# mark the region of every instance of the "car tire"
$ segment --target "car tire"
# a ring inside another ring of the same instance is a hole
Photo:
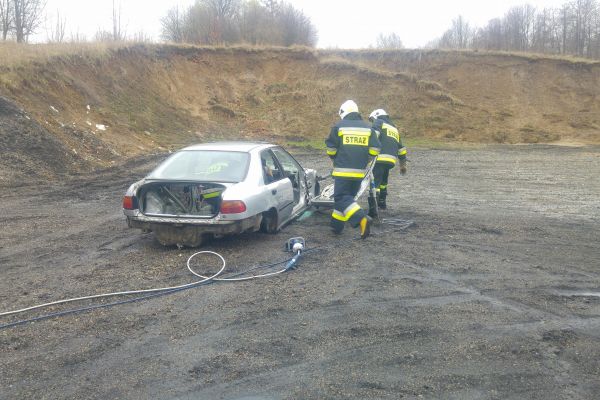
[[[278,215],[276,209],[272,209],[262,213],[262,219],[260,227],[260,232],[272,234],[277,233],[278,229]]]

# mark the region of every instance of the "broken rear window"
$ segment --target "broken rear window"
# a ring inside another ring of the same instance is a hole
[[[249,154],[244,152],[223,151],[191,150],[187,150],[176,153],[165,161],[150,174],[147,178],[154,179],[195,180],[204,181],[227,182],[241,182],[245,177],[247,172],[249,161]]]

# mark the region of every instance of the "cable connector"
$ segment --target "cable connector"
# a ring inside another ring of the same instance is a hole
[[[286,251],[296,253],[305,249],[305,239],[302,237],[294,237],[287,240],[286,245]]]
[[[288,271],[296,268],[296,265],[298,261],[301,256],[301,251],[297,251],[299,252],[291,258],[287,263],[285,269],[285,271]]]
[[[305,239],[301,237],[296,237],[288,239],[286,243],[286,251],[296,253],[287,263],[285,267],[285,272],[296,268],[296,265],[301,256],[302,252],[305,247]]]

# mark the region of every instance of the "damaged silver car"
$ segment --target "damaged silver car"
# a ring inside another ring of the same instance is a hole
[[[303,213],[310,205],[312,199],[319,195],[319,187],[315,170],[303,168],[285,149],[272,144],[240,142],[224,142],[195,145],[185,148],[173,154],[146,177],[130,186],[123,199],[123,208],[129,227],[140,229],[145,232],[153,232],[160,244],[198,247],[210,236],[217,237],[249,231],[277,232],[281,227]]]

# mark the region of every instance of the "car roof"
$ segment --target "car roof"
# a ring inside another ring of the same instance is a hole
[[[182,149],[181,151],[206,150],[211,151],[227,151],[250,152],[257,149],[264,148],[269,148],[276,145],[264,142],[256,142],[234,141],[225,141],[223,142],[218,142],[198,144],[189,146]]]

